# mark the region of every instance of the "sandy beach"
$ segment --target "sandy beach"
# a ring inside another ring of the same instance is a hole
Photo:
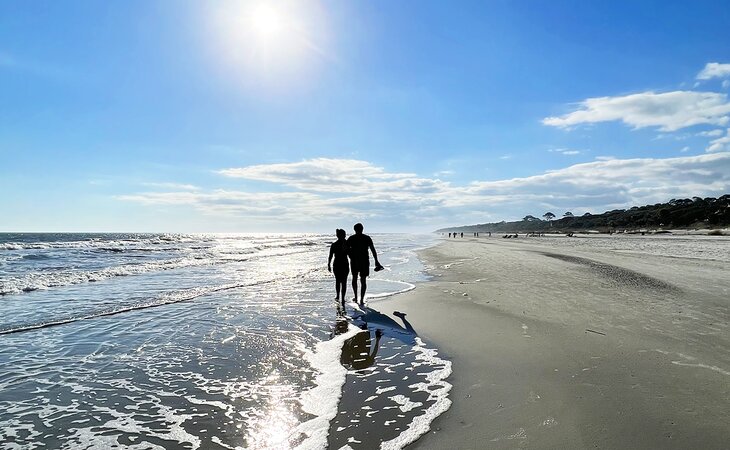
[[[455,448],[728,448],[730,433],[730,339],[728,328],[730,281],[727,262],[721,260],[664,256],[638,251],[631,252],[589,247],[555,245],[555,239],[464,238],[446,241],[419,253],[434,279],[408,293],[373,303],[373,307],[388,313],[404,311],[418,334],[437,345],[441,354],[453,362],[451,408],[433,422],[430,432],[415,443],[414,448],[432,449]]]

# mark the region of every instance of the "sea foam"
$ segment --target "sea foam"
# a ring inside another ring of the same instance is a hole
[[[417,352],[416,361],[433,366],[443,366],[442,368],[431,371],[426,376],[426,381],[408,386],[418,391],[429,392],[428,400],[435,402],[424,413],[414,418],[405,430],[396,438],[380,443],[381,450],[398,450],[415,441],[430,430],[430,425],[434,419],[449,409],[452,401],[447,397],[453,385],[445,381],[450,375],[452,371],[450,362],[439,357],[436,350],[426,347],[422,340],[416,336],[416,345],[412,348]],[[395,401],[401,405],[410,407],[410,401],[399,397]]]
[[[342,394],[342,388],[346,380],[347,369],[341,365],[340,359],[344,342],[363,331],[349,323],[347,332],[336,336],[330,340],[321,342],[317,344],[314,351],[306,351],[305,358],[312,367],[319,372],[315,379],[315,386],[302,394],[300,402],[304,411],[316,417],[300,424],[295,430],[295,434],[303,433],[308,437],[295,448],[300,450],[321,449],[326,448],[330,422],[336,415],[340,398]]]

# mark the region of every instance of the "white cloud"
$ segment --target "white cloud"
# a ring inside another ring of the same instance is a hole
[[[561,117],[548,117],[542,120],[544,125],[566,128],[582,124],[615,121],[620,121],[635,128],[657,127],[663,131],[673,131],[698,124],[725,125],[730,121],[730,105],[726,94],[709,92],[681,91],[658,93],[649,91],[625,96],[589,98],[579,103],[580,108]]]
[[[321,158],[292,163],[261,165],[222,170],[221,174],[277,184],[276,192],[249,192],[230,190],[209,190],[166,192],[147,192],[118,196],[119,200],[151,205],[192,207],[207,215],[232,216],[256,223],[278,224],[286,221],[291,224],[339,223],[356,217],[398,228],[418,226],[428,229],[455,223],[472,223],[515,218],[553,208],[575,211],[600,211],[623,207],[655,203],[678,197],[720,195],[730,191],[730,151],[695,156],[659,159],[602,159],[528,177],[490,181],[474,181],[459,185],[406,173],[388,171],[367,161],[327,159]]]
[[[688,146],[684,146],[681,150],[680,148],[680,152],[685,153],[689,151],[690,149],[690,147]]]
[[[728,129],[726,135],[722,137],[712,140],[706,150],[708,152],[719,152],[730,151],[730,129]]]
[[[730,77],[730,64],[724,64],[713,62],[707,64],[699,74],[695,77],[699,80],[707,80],[715,78],[721,78]]]
[[[477,196],[487,196],[493,199],[506,197],[508,201],[518,205],[524,205],[522,211],[529,212],[530,206],[535,204],[574,210],[580,205],[596,211],[629,206],[655,203],[676,197],[715,195],[727,192],[730,187],[730,152],[696,156],[659,159],[648,158],[619,160],[605,160],[580,164],[534,176],[507,180],[474,183],[468,188],[471,194]]]
[[[676,133],[660,133],[651,140],[656,140],[671,139],[676,141],[680,141],[688,139],[692,137],[692,134],[688,133],[684,133],[680,134]]]
[[[410,173],[390,173],[365,161],[345,159],[316,158],[299,162],[262,165],[225,169],[217,172],[223,176],[275,183],[304,190],[309,190],[321,192],[336,192],[367,193],[376,192],[383,189],[392,189],[405,192],[429,193],[443,186],[444,182],[426,178],[420,178]]]
[[[115,196],[119,200],[133,202],[145,205],[168,206],[191,206],[208,215],[243,216],[249,219],[263,219],[296,220],[305,222],[309,219],[326,217],[330,206],[317,195],[303,192],[266,192],[262,193],[226,190],[219,189],[205,192],[188,191],[172,192],[147,192]]]
[[[713,130],[705,131],[697,133],[698,136],[709,137],[714,137],[719,136],[723,134],[723,131],[720,129],[715,129]]]
[[[723,80],[722,85],[721,83],[722,88],[726,89],[730,88],[730,80]]]
[[[549,149],[548,152],[559,153],[568,156],[580,154],[583,153],[579,150],[570,149],[564,148],[560,148],[556,149]]]
[[[168,182],[144,182],[140,184],[148,187],[156,188],[172,190],[179,190],[194,191],[200,189],[199,187],[191,184],[176,183]]]

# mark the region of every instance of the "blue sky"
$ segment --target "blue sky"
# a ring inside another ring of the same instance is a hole
[[[369,231],[427,231],[446,225],[518,219],[527,214],[598,211],[692,196],[717,196],[730,192],[730,6],[725,2],[651,2],[525,1],[427,2],[258,1],[198,2],[144,0],[120,2],[76,1],[0,2],[0,231],[326,231],[362,220]]]

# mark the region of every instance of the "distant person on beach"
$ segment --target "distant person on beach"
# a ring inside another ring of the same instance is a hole
[[[349,275],[348,250],[348,244],[346,240],[346,232],[342,229],[336,229],[337,240],[331,244],[330,249],[328,263],[328,271],[334,273],[336,284],[336,300],[339,300],[341,294],[341,301],[344,308],[348,273]],[[331,264],[334,257],[334,266]]]
[[[369,249],[372,253],[375,263],[375,271],[379,271],[384,268],[379,262],[377,254],[372,240],[369,235],[363,234],[363,225],[357,222],[354,226],[355,234],[350,236],[347,240],[348,250],[352,275],[353,275],[352,284],[354,295],[354,301],[357,302],[358,280],[359,275],[361,285],[360,296],[360,304],[364,304],[364,300],[367,287],[366,279],[369,275]]]

